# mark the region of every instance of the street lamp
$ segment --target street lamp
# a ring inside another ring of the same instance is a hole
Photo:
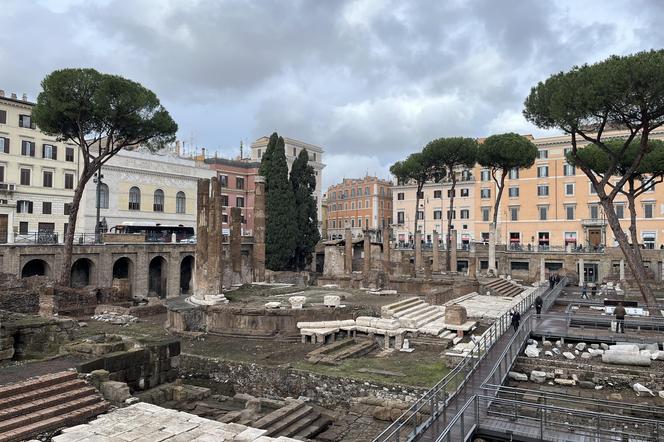
[[[95,241],[97,244],[101,243],[101,225],[100,220],[101,198],[101,187],[103,183],[102,180],[104,177],[101,173],[101,167],[100,167],[94,177],[93,181],[96,185],[96,212],[95,235]]]

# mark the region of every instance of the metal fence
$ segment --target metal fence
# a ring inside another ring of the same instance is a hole
[[[612,316],[575,314],[571,312],[557,314],[542,314],[536,329],[549,330],[550,336],[566,336],[571,338],[594,340],[610,338],[617,341],[626,340],[637,342],[651,342],[659,340],[664,332],[664,319],[655,317],[648,317],[624,319],[624,333],[616,333],[616,319]]]
[[[59,237],[56,232],[48,231],[43,231],[39,232],[32,232],[21,234],[15,235],[14,240],[14,244],[57,244]]]

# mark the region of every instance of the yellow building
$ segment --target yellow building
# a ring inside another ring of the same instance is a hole
[[[40,132],[31,120],[31,113],[34,103],[30,102],[24,94],[20,99],[14,94],[7,96],[0,89],[0,243],[13,242],[62,242],[67,225],[69,210],[79,173],[79,150],[77,146],[64,144]]]

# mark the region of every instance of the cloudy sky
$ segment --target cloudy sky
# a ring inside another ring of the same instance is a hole
[[[36,97],[44,74],[62,67],[90,67],[135,79],[155,91],[180,126],[179,138],[224,156],[238,155],[240,139],[247,143],[273,131],[325,147],[325,186],[345,177],[359,177],[366,173],[388,176],[389,164],[440,136],[483,136],[506,131],[544,135],[521,117],[522,104],[532,85],[551,74],[580,63],[598,61],[610,55],[664,47],[664,2],[653,0],[612,1],[424,0],[401,1],[379,0],[98,0],[0,0],[0,89]]]

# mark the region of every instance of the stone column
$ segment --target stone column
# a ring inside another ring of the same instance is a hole
[[[345,231],[345,267],[344,265],[345,274],[351,274],[352,272],[353,245],[352,242],[352,233],[350,228],[346,228]]]
[[[364,233],[364,249],[363,270],[364,276],[367,277],[371,269],[371,242],[370,233],[368,229]]]
[[[432,251],[433,255],[432,264],[432,273],[436,273],[440,272],[439,251],[439,236],[438,232],[434,230],[433,233],[433,242]]]
[[[580,287],[584,285],[584,260],[583,258],[579,258],[579,285]]]
[[[241,273],[242,263],[241,240],[241,220],[242,216],[240,207],[234,207],[230,209],[231,216],[230,235],[230,256],[233,272],[237,273]]]
[[[489,228],[490,229],[489,234],[489,248],[488,265],[488,269],[490,274],[497,275],[495,263],[495,249],[496,243],[495,232],[496,226],[494,223],[490,223]]]
[[[169,254],[168,268],[167,269],[168,274],[166,278],[167,282],[167,290],[166,297],[168,298],[179,297],[181,289],[180,286],[180,264],[182,258],[180,252],[176,250],[172,250]]]
[[[383,239],[382,237],[383,243],[383,256],[382,256],[384,272],[389,275],[391,271],[391,264],[390,259],[391,251],[390,244],[391,230],[388,226],[382,230]]]
[[[415,257],[414,261],[415,267],[415,273],[419,272],[422,268],[422,254],[421,233],[416,231],[415,236]]]
[[[134,297],[142,298],[147,297],[148,293],[149,259],[146,251],[144,250],[139,250],[136,256],[136,261],[134,267],[134,281],[132,285],[132,292]]]
[[[457,230],[453,229],[450,233],[451,234],[450,247],[451,247],[450,252],[450,267],[449,271],[453,272],[457,272]]]
[[[545,281],[546,283],[545,268],[545,258],[542,256],[540,259],[540,282],[544,283]]]
[[[625,279],[625,264],[624,259],[621,259],[620,262],[619,275],[619,279],[620,281],[624,281]]]
[[[255,187],[254,212],[254,232],[253,261],[254,281],[262,283],[265,279],[265,227],[265,178],[261,176],[254,177]],[[313,262],[315,267],[315,254]]]
[[[208,239],[209,203],[209,195],[210,179],[199,179],[197,186],[197,226],[196,233],[197,237],[195,262],[194,281],[194,297],[200,296],[204,297],[205,291],[204,286],[207,280]]]

